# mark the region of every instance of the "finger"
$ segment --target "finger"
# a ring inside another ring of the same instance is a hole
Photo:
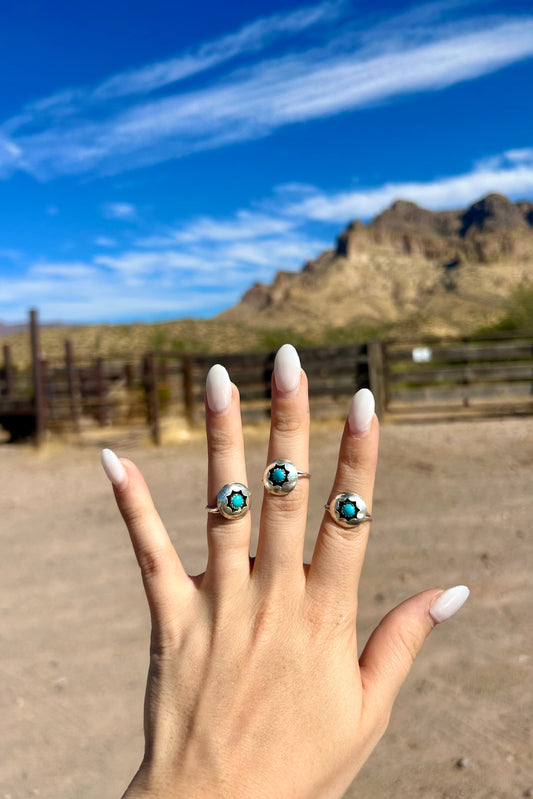
[[[101,455],[103,468],[112,483],[118,507],[126,524],[141,572],[147,598],[154,620],[160,624],[176,614],[176,603],[180,606],[191,587],[191,582],[184,569],[155,507],[146,484],[138,468],[128,459],[119,459],[113,451],[104,448]]]
[[[381,718],[388,718],[395,698],[425,640],[436,624],[445,621],[455,614],[466,601],[469,595],[469,589],[465,586],[457,586],[446,591],[434,590],[425,591],[405,601],[386,615],[372,634],[360,658],[360,670],[364,691],[363,713],[382,715]]]
[[[308,578],[308,587],[311,593],[335,602],[347,602],[353,615],[356,609],[358,583],[366,549],[370,526],[368,522],[346,529],[326,511],[321,526],[315,547]],[[369,514],[372,509],[372,500],[378,450],[379,426],[377,418],[374,414],[374,399],[369,389],[360,389],[352,399],[341,443],[338,464],[333,486],[328,501],[331,505],[337,495],[345,492],[356,493],[365,500]]]
[[[276,356],[272,381],[271,426],[267,460],[267,465],[279,459],[290,461],[298,471],[307,472],[309,459],[309,409],[307,379],[301,368],[298,354],[292,345],[286,344],[281,347]],[[302,567],[309,487],[309,478],[299,477],[293,490],[288,493],[271,494],[265,489],[262,507],[258,547],[254,570],[256,576],[267,575],[274,577],[281,575],[292,569],[302,573]]]
[[[218,364],[210,369],[206,382],[206,422],[208,453],[208,492],[207,499],[209,507],[216,507],[218,494],[224,485],[236,482],[247,485],[239,396],[237,388],[231,384],[226,368]],[[230,587],[248,579],[250,570],[249,557],[251,522],[249,512],[241,517],[232,519],[225,518],[219,513],[208,513],[207,533],[208,537],[208,562],[203,585],[219,592],[226,585]]]

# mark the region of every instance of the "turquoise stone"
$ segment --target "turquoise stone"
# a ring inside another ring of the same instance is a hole
[[[281,483],[285,481],[285,470],[280,467],[278,467],[273,470],[273,482],[277,483]]]
[[[244,503],[244,497],[240,494],[235,494],[231,497],[230,502],[231,506],[236,509],[242,507]]]
[[[347,518],[353,518],[356,514],[356,508],[354,504],[350,503],[345,503],[343,507],[342,508],[341,514]]]

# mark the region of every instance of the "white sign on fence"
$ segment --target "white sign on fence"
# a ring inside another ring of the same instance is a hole
[[[432,359],[432,351],[430,347],[415,347],[412,351],[412,359],[415,363],[419,363],[430,362]]]

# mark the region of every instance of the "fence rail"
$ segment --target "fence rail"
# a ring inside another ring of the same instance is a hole
[[[406,415],[458,415],[515,414],[533,412],[533,336],[502,340],[436,342],[424,346],[389,343],[386,348],[387,372],[386,376],[387,394],[386,410],[396,418]]]
[[[162,420],[171,416],[185,419],[191,426],[202,422],[205,379],[210,367],[217,362],[224,362],[240,391],[243,420],[252,423],[269,416],[270,390],[275,354],[271,352],[234,353],[226,355],[150,352],[134,363],[130,358],[107,360],[98,358],[90,363],[77,363],[71,342],[65,342],[64,363],[47,363],[39,358],[37,316],[31,315],[33,367],[26,372],[19,372],[13,367],[9,345],[3,346],[3,364],[0,368],[0,423],[14,439],[32,434],[38,442],[44,429],[81,431],[90,425],[138,424],[149,425],[153,440],[160,444]],[[351,346],[317,347],[300,350],[302,365],[308,375],[311,410],[314,418],[343,416],[350,396],[360,387],[370,387],[376,399],[376,409],[381,419],[404,420],[533,413],[533,335],[487,339],[420,342],[372,341]]]

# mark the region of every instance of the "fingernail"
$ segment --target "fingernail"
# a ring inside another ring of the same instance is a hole
[[[296,349],[290,344],[284,344],[278,351],[275,358],[274,369],[274,376],[277,389],[282,392],[292,392],[300,385],[301,367],[300,360]]]
[[[463,605],[469,597],[470,591],[468,587],[463,585],[459,585],[451,588],[439,595],[432,605],[429,610],[430,615],[437,624],[445,621],[454,615]]]
[[[372,392],[366,388],[362,388],[353,396],[348,413],[348,420],[350,429],[353,435],[360,437],[364,436],[369,430],[375,410],[375,402]]]
[[[111,483],[116,486],[125,487],[127,480],[127,474],[122,464],[116,454],[110,449],[107,448],[102,450],[101,455],[101,461],[105,472]]]
[[[230,404],[232,395],[232,388],[229,375],[225,367],[219,364],[215,364],[211,368],[208,373],[206,380],[206,398],[209,409],[214,412],[221,413],[227,410]]]

